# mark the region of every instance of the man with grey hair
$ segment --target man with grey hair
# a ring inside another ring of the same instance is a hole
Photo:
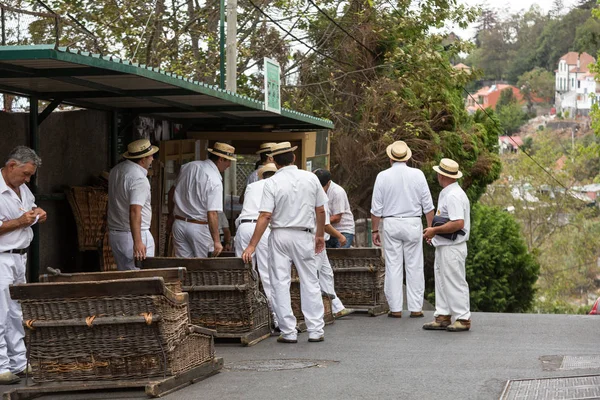
[[[18,382],[28,369],[22,322],[22,312],[19,303],[11,299],[8,287],[12,284],[26,283],[26,277],[27,252],[33,237],[31,226],[38,222],[42,223],[46,221],[47,216],[45,211],[36,205],[34,196],[26,184],[36,172],[37,168],[41,165],[41,158],[31,149],[24,146],[17,146],[9,155],[4,167],[0,171],[0,384],[10,384]]]

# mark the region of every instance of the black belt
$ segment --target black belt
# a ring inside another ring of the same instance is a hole
[[[397,218],[401,219],[416,218],[421,218],[421,216],[385,216],[381,218]]]
[[[309,228],[302,228],[301,230],[305,232],[313,233],[311,232],[313,231]]]
[[[242,219],[240,222],[240,224],[247,223],[255,223],[259,220],[253,219]]]
[[[18,254],[22,255],[28,252],[29,247],[22,249],[14,249],[1,252],[3,253],[9,253]]]

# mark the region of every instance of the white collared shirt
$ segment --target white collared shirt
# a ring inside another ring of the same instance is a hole
[[[236,229],[242,220],[256,220],[258,219],[260,207],[266,180],[260,180],[247,186],[244,196],[244,200],[242,210],[236,222]]]
[[[330,214],[335,216],[342,213],[340,222],[331,225],[341,233],[348,233],[355,234],[355,227],[353,215],[351,210],[346,191],[342,187],[331,181],[330,185],[326,193],[328,197],[329,201],[328,203]]]
[[[223,191],[222,176],[214,162],[209,159],[202,161],[193,161],[183,165],[177,179],[174,195],[174,214],[186,218],[202,221],[207,221],[207,212],[212,211],[223,212]]]
[[[266,180],[260,207],[260,211],[272,213],[271,222],[271,228],[289,228],[310,229],[314,231],[316,224],[315,208],[326,205],[328,199],[317,177],[313,173],[299,169],[294,164],[280,169],[270,178]]]
[[[436,235],[432,240],[432,244],[437,247],[438,246],[451,245],[465,242],[469,239],[470,231],[470,203],[466,194],[456,181],[442,189],[439,195],[438,204],[436,215],[447,218],[451,221],[460,220],[464,220],[464,226],[462,230],[465,232],[465,235],[458,235],[454,241]]]
[[[399,162],[395,162],[391,167],[379,173],[376,179],[373,191],[371,213],[377,217],[421,217],[423,213],[428,213],[434,209],[432,199],[426,179],[422,171],[418,169],[406,166],[406,163]]]
[[[109,230],[126,231],[130,231],[130,205],[138,205],[142,206],[141,217],[141,230],[146,230],[150,229],[151,218],[152,214],[151,203],[151,190],[150,183],[147,177],[148,171],[140,165],[133,161],[129,160],[125,160],[117,165],[110,171],[108,187],[108,205],[107,222]]]
[[[326,226],[331,224],[330,221],[330,217],[329,206],[327,205],[326,204],[324,208],[325,210],[325,221],[324,225]],[[330,234],[329,234],[325,232],[324,235],[324,240],[327,241],[330,239]]]
[[[22,184],[19,188],[21,198],[7,185],[1,173],[2,169],[0,169],[0,220],[2,223],[19,218],[26,212],[22,210],[30,211],[33,208],[37,207],[34,196],[26,184]],[[29,246],[33,238],[33,230],[29,227],[25,227],[0,235],[0,252],[16,249],[23,249]]]

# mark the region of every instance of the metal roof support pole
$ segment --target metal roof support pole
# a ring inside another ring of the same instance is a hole
[[[110,111],[110,144],[109,142],[110,149],[110,154],[109,163],[111,168],[115,166],[119,160],[118,149],[118,111]]]
[[[220,81],[219,88],[221,89],[225,89],[225,74],[226,76],[225,67],[225,29],[224,25],[225,17],[225,0],[220,0],[220,72],[219,83]]]
[[[38,280],[40,265],[40,251],[39,228],[39,223],[32,226],[34,236],[30,245],[29,256],[29,267],[28,282],[37,282]],[[30,107],[29,112],[29,145],[39,156],[40,152],[40,148],[38,124],[38,98],[34,96],[29,98]],[[39,172],[31,176],[30,185],[30,189],[34,195],[38,194],[38,186],[37,177],[39,176]]]

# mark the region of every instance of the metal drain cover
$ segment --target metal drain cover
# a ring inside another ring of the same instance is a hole
[[[562,370],[589,369],[600,368],[600,355],[593,355],[591,356],[564,356],[560,369]]]
[[[225,368],[229,370],[250,371],[271,371],[290,370],[301,369],[324,366],[327,364],[335,363],[337,361],[319,360],[297,359],[270,359],[266,360],[254,360],[242,361],[226,365]]]
[[[592,375],[588,376],[552,378],[513,380],[509,380],[499,400],[541,400],[545,399],[560,400],[591,399],[595,399],[600,398],[600,375]]]

